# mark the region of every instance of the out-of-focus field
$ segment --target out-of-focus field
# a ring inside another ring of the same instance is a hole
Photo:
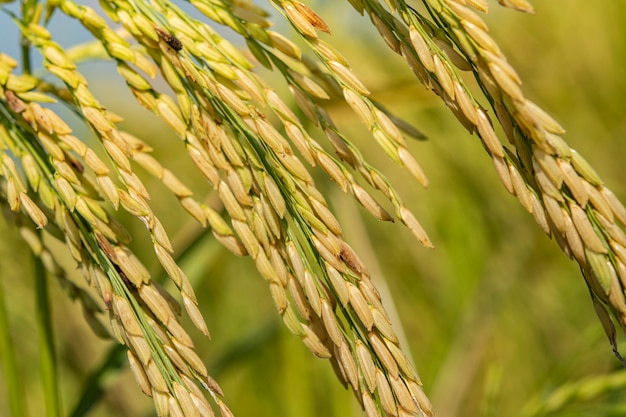
[[[427,133],[428,140],[410,143],[410,148],[427,173],[431,185],[425,190],[382,154],[350,109],[338,102],[329,107],[339,126],[346,130],[373,164],[383,168],[427,231],[436,249],[423,249],[401,225],[378,223],[315,168],[316,179],[343,225],[347,240],[357,250],[377,281],[409,349],[438,416],[626,416],[626,374],[614,356],[597,319],[580,271],[537,226],[533,219],[501,185],[477,138],[466,133],[436,95],[425,91],[367,23],[344,2],[330,0],[313,6],[334,30],[326,40],[340,49],[380,102]],[[492,34],[522,78],[526,95],[550,112],[567,129],[566,141],[583,154],[622,201],[626,201],[626,25],[626,3],[619,1],[534,1],[537,15],[523,15],[490,2],[491,12],[484,17]],[[193,282],[212,336],[210,341],[191,331],[211,374],[219,381],[235,416],[343,417],[363,415],[354,399],[336,380],[328,363],[312,357],[298,339],[284,329],[265,285],[249,259],[239,259],[213,241],[209,234],[181,264]],[[0,221],[0,277],[6,296],[12,333],[19,358],[30,415],[44,415],[38,369],[32,270],[27,250],[15,231]],[[80,399],[90,373],[99,367],[113,342],[98,340],[84,323],[79,306],[68,299],[54,280],[50,282],[64,410],[67,415]],[[108,107],[126,118],[124,127],[148,142],[160,145],[154,156],[192,185],[198,196],[210,198],[210,190],[188,162],[182,142],[135,105],[110,64],[86,64],[81,67],[90,79],[90,85]],[[90,416],[152,416],[151,401],[137,389],[127,369],[108,371],[103,380],[104,395]],[[195,226],[161,185],[146,177],[154,207],[180,249],[194,235]],[[157,276],[161,273],[150,249],[148,234],[138,221],[123,218],[135,237],[132,246]],[[0,380],[0,415],[7,415],[4,381]]]

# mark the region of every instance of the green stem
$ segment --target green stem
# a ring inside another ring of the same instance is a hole
[[[30,46],[30,42],[27,38],[22,35],[20,43],[21,47],[22,63],[24,70],[24,74],[31,74],[31,63]]]
[[[40,352],[40,363],[47,416],[50,417],[60,417],[60,412],[59,393],[58,389],[56,364],[51,316],[52,314],[49,303],[45,269],[40,258],[33,256],[33,261],[35,272],[36,300],[37,310],[37,325],[40,338],[39,348]]]
[[[4,292],[1,280],[0,281],[0,359],[4,373],[4,378],[8,393],[8,403],[11,416],[18,417],[26,417],[25,405],[21,382],[11,336],[9,326],[6,308],[4,301]]]
[[[22,34],[20,38],[20,43],[22,59],[23,70],[25,74],[30,74],[32,69],[30,47],[31,49],[31,42]],[[23,0],[21,3],[21,11],[22,21],[26,26],[31,23],[34,15],[34,10],[37,2],[30,0]]]

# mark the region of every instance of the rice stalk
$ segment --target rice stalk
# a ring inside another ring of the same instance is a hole
[[[615,240],[623,233],[625,209],[585,159],[569,146],[561,136],[565,131],[549,114],[524,97],[519,76],[509,63],[495,41],[489,36],[487,26],[471,8],[486,11],[486,3],[449,0],[426,0],[422,2],[430,14],[430,19],[402,0],[388,2],[391,13],[376,0],[365,0],[360,3],[388,43],[400,45],[391,49],[403,55],[421,82],[440,96],[459,120],[471,133],[476,132],[493,161],[496,170],[506,189],[517,198],[548,236],[553,236],[565,254],[578,263],[612,347],[618,358],[614,321],[626,332],[625,266],[617,254],[623,246]],[[494,130],[490,119],[465,86],[459,74],[461,70],[473,72],[478,84],[491,105],[511,147],[504,147]],[[507,2],[501,4],[531,13],[532,9],[526,2]],[[392,14],[397,11],[400,20]]]
[[[274,128],[256,115],[262,114],[261,110],[232,92],[227,76],[249,70],[243,58],[233,59],[231,50],[224,50],[224,45],[202,45],[216,49],[213,56],[199,48],[186,47],[187,36],[205,40],[199,32],[211,30],[198,22],[186,23],[189,19],[172,6],[163,10],[167,21],[176,25],[176,30],[156,29],[158,44],[148,37],[146,28],[138,39],[149,52],[163,55],[157,64],[180,101],[193,96],[197,102],[189,107],[188,120],[167,103],[167,97],[154,91],[147,80],[125,65],[122,73],[142,104],[164,119],[186,142],[192,158],[216,189],[231,219],[232,228],[240,239],[227,246],[239,254],[247,253],[256,261],[257,267],[270,286],[270,292],[289,329],[303,338],[304,343],[319,357],[332,358],[344,380],[359,390],[355,361],[342,332],[350,333],[348,329],[340,330],[332,294],[319,273],[343,277],[335,283],[346,287],[336,291],[348,294],[344,312],[356,327],[363,326],[369,336],[362,339],[376,354],[385,358],[385,363],[398,379],[398,360],[402,364],[404,380],[398,386],[410,391],[421,391],[415,372],[397,346],[397,341],[375,291],[368,280],[359,286],[357,282],[346,285],[346,281],[367,277],[365,269],[349,246],[340,239],[340,231],[322,196],[312,188],[312,177],[293,155],[290,146]],[[385,219],[389,217],[360,185],[353,184],[350,188],[362,205],[377,217]],[[125,24],[130,32],[138,33],[121,12],[131,6],[121,2],[110,2],[110,14]],[[221,65],[215,74],[186,59],[185,53],[201,52],[197,57]],[[427,238],[413,216],[403,207],[399,207],[400,218],[427,243]],[[289,117],[289,123],[298,127],[296,118],[287,111],[270,91],[268,100],[283,118]],[[419,399],[403,406],[412,412],[430,408],[420,392],[412,396]],[[300,313],[307,320],[301,324],[287,295],[288,281]],[[153,18],[153,12],[139,3],[133,12]],[[310,255],[312,250],[313,265],[298,265],[297,257],[306,260]],[[288,213],[296,224],[296,229],[283,219]],[[68,2],[60,6],[68,13],[73,13]],[[322,165],[332,163],[330,158],[319,160]],[[233,232],[222,226],[228,237]],[[172,47],[172,38],[181,43]],[[373,303],[376,310],[375,316],[370,311]],[[337,171],[336,178],[342,178],[343,172]],[[375,323],[381,334],[374,333]],[[302,248],[302,238],[309,243]],[[142,98],[157,97],[157,101]]]
[[[46,415],[55,417],[61,414],[59,395],[57,364],[55,354],[54,331],[52,327],[52,310],[50,306],[45,270],[42,261],[33,255],[35,274],[36,302],[37,308],[37,324],[39,335],[39,350],[40,366],[44,389],[44,396],[46,408]]]
[[[181,388],[184,374],[191,375],[213,393],[206,369],[193,350],[193,342],[178,323],[175,303],[150,280],[149,273],[124,245],[128,235],[119,225],[112,221],[104,208],[97,203],[100,196],[88,196],[94,185],[87,186],[83,166],[74,155],[63,149],[68,147],[81,156],[89,168],[104,166],[96,163],[95,155],[87,159],[89,149],[85,146],[72,148],[68,144],[83,144],[70,135],[71,131],[55,114],[33,102],[25,101],[18,97],[19,93],[5,88],[19,83],[9,76],[1,92],[8,99],[3,110],[2,147],[4,151],[3,177],[7,180],[6,195],[15,210],[23,210],[40,228],[46,226],[51,218],[69,250],[90,284],[95,287],[108,311],[114,337],[130,348],[129,352],[141,360],[143,371],[150,382],[150,392],[160,415],[168,415],[170,410],[184,394]],[[41,199],[41,208],[28,196],[27,188],[17,173],[15,163],[7,156],[9,152],[22,158],[30,187]],[[188,301],[191,287],[183,288],[183,300],[193,322],[206,330],[206,326],[193,302]],[[174,264],[166,264],[171,274],[178,272]],[[203,405],[204,396],[194,400]],[[182,286],[184,282],[179,274],[178,284]],[[106,175],[103,168],[98,174]],[[144,209],[141,215],[145,216],[148,211]],[[122,206],[124,196],[120,190]],[[44,149],[51,158],[44,156]],[[10,130],[4,128],[9,123]]]
[[[13,416],[20,417],[26,416],[26,405],[22,381],[18,369],[18,363],[16,351],[10,331],[9,321],[5,298],[4,282],[0,281],[0,359],[2,360],[4,381],[6,381],[8,396],[7,394],[9,410]]]

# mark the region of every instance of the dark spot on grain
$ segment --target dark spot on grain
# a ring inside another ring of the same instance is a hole
[[[173,49],[178,52],[183,49],[183,45],[181,41],[173,35],[167,31],[159,27],[155,27],[155,30],[159,37],[164,41]]]

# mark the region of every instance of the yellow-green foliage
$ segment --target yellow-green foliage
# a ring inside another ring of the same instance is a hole
[[[488,2],[481,0],[298,1],[196,0],[186,3],[113,0],[94,4],[57,0],[10,5],[0,20],[0,31],[13,34],[0,43],[0,203],[6,215],[0,226],[0,370],[0,415],[56,415],[87,416],[190,415],[203,414],[274,416],[431,415],[444,416],[623,416],[626,381],[617,349],[626,320],[626,261],[624,161],[623,78],[626,9],[618,2],[534,2],[534,15],[514,11],[533,11],[524,0]],[[43,331],[53,331],[56,362],[42,366]],[[35,291],[47,282],[49,309]],[[79,46],[68,33],[82,33]],[[49,281],[35,272],[45,266]]]

